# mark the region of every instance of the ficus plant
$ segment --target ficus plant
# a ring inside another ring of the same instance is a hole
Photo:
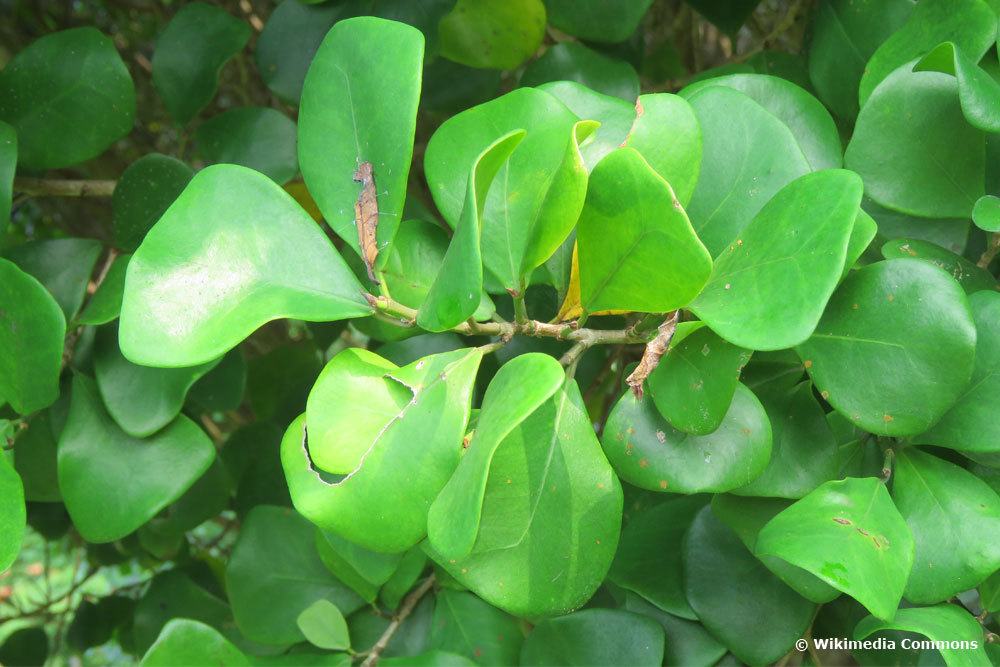
[[[980,0],[737,2],[622,0],[285,0],[281,3],[163,3],[149,20],[156,41],[137,48],[109,17],[129,3],[100,2],[91,26],[39,30],[19,1],[14,28],[25,31],[0,73],[0,572],[0,662],[162,665],[431,665],[1000,664],[1000,295],[1000,76],[997,3]]]

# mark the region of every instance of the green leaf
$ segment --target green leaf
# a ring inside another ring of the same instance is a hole
[[[687,665],[705,667],[715,666],[727,651],[726,647],[716,640],[700,623],[671,615],[653,606],[635,594],[627,593],[624,609],[652,618],[660,623],[663,628],[666,638],[663,665]]]
[[[215,97],[219,75],[224,64],[243,49],[252,34],[248,24],[230,15],[219,7],[200,2],[184,4],[173,17],[157,40],[152,60],[152,76],[154,85],[171,116],[180,126],[188,123]]]
[[[153,437],[143,440],[129,436],[114,423],[102,405],[94,381],[78,374],[73,380],[71,408],[58,445],[58,478],[64,501],[75,526],[88,542],[102,543],[117,540],[133,532],[182,495],[208,468],[214,457],[214,448],[208,437],[187,417],[181,416]]]
[[[18,132],[18,164],[33,171],[71,166],[98,156],[114,142],[128,134],[133,126],[136,104],[134,84],[111,39],[92,27],[82,27],[52,33],[38,39],[16,55],[0,73],[0,118]]]
[[[323,563],[332,573],[368,602],[374,602],[381,586],[391,579],[401,563],[404,554],[384,554],[365,549],[334,534],[316,530],[316,547]]]
[[[687,4],[691,5],[696,11],[725,32],[733,36],[753,12],[761,0],[731,0],[727,2],[719,3],[712,0],[687,0]]]
[[[703,154],[700,176],[687,211],[700,238],[713,256],[719,256],[763,207],[782,187],[810,171],[810,166],[788,126],[746,94],[723,86],[709,86],[690,95],[688,99],[701,126],[703,141]]]
[[[639,94],[639,77],[632,65],[625,61],[614,58],[589,48],[578,42],[562,42],[550,46],[541,56],[526,67],[518,85],[534,87],[547,82],[556,81],[574,81],[584,85],[596,92],[621,98],[631,103]]]
[[[920,433],[938,421],[962,394],[973,370],[976,334],[967,299],[960,286],[944,272],[926,262],[912,259],[893,259],[869,265],[849,275],[834,294],[813,336],[796,350],[824,399],[851,421],[871,433],[896,436]],[[858,382],[857,369],[865,369],[866,382]]]
[[[853,120],[859,111],[858,88],[868,60],[886,38],[904,24],[916,5],[912,0],[827,0],[816,7],[808,56],[809,78],[819,97],[834,114],[845,120]]]
[[[457,228],[468,194],[468,181],[477,156],[500,136],[515,130],[528,132],[495,178],[482,212],[482,245],[484,266],[508,289],[523,290],[525,278],[557,250],[570,233],[579,216],[586,194],[587,172],[578,146],[596,126],[592,123],[580,124],[573,113],[552,96],[537,89],[521,88],[494,100],[462,112],[447,120],[432,136],[425,155],[425,172],[435,203],[450,226]]]
[[[982,290],[995,290],[997,283],[996,279],[987,271],[966,258],[951,252],[935,244],[917,239],[896,239],[886,243],[881,250],[883,256],[887,259],[914,257],[928,262],[942,269],[949,274],[970,294]]]
[[[801,498],[824,482],[837,477],[840,465],[839,446],[827,423],[823,409],[813,395],[813,388],[811,382],[804,382],[789,391],[783,391],[774,395],[758,392],[769,416],[773,435],[771,458],[763,473],[748,485],[732,490],[735,495]]]
[[[658,412],[677,430],[699,435],[707,435],[718,428],[731,405],[741,370],[749,360],[750,352],[725,341],[709,328],[703,326],[678,342],[673,342],[668,353],[646,381]],[[673,341],[678,340],[676,333]]]
[[[735,532],[749,551],[754,551],[760,530],[775,516],[791,505],[792,501],[776,498],[752,498],[726,494],[717,494],[712,499],[712,511],[715,516]],[[759,560],[773,573],[804,598],[818,604],[823,604],[831,601],[840,596],[841,592],[807,571],[774,556],[758,556]]]
[[[222,163],[238,164],[263,173],[279,184],[284,184],[298,173],[298,162],[296,152],[296,123],[277,110],[263,107],[241,107],[228,110],[207,120],[198,127],[195,133],[195,141],[198,152],[207,164]]]
[[[778,77],[761,74],[733,74],[700,81],[685,88],[681,93],[686,97],[704,88],[714,86],[725,86],[746,94],[788,127],[812,170],[836,169],[842,166],[842,152],[840,136],[830,114],[817,99],[795,84]]]
[[[115,257],[104,276],[97,290],[90,297],[82,311],[75,319],[76,324],[91,325],[102,325],[117,319],[120,313],[123,296],[127,266],[131,258],[131,254],[123,254]]]
[[[557,364],[549,357],[546,383],[532,389],[533,404],[545,401],[532,412],[528,402],[506,405],[513,393],[526,394],[534,379],[526,380],[522,368],[538,369],[543,356],[529,355],[512,370],[504,374],[489,404],[485,404],[468,454],[463,458],[455,478],[432,509],[431,520],[436,526],[426,551],[454,578],[492,604],[518,616],[537,617],[568,613],[589,599],[605,577],[613,559],[620,532],[622,505],[621,486],[603,455],[576,383],[570,379],[552,394]],[[458,527],[473,526],[478,509],[478,531],[469,556],[463,557],[472,531],[449,531],[449,507],[459,506],[466,494],[476,494],[483,488],[481,510],[474,506],[472,517],[463,517]],[[520,378],[517,389],[504,390]],[[438,543],[449,552],[439,553]]]
[[[608,577],[609,581],[638,594],[661,609],[677,616],[696,621],[696,617],[685,596],[682,577],[681,545],[683,537],[697,513],[707,503],[704,495],[666,499],[651,506],[632,513],[624,527],[618,549]]]
[[[381,658],[379,662],[384,667],[473,667],[477,664],[470,659],[457,654],[437,650],[433,650],[419,655]]]
[[[136,364],[172,367],[193,366],[219,357],[267,321],[284,317],[325,322],[370,314],[360,286],[320,228],[284,191],[268,178],[249,169],[233,165],[216,165],[199,172],[134,254],[128,268],[120,327],[120,342],[123,355]]]
[[[897,510],[880,480],[870,477],[827,482],[771,519],[759,533],[755,547],[757,556],[775,556],[804,569],[854,598],[880,619],[893,618],[902,595],[914,560],[914,542],[909,529]]]
[[[180,412],[187,392],[195,382],[218,363],[218,359],[192,368],[155,368],[133,364],[123,357],[118,346],[117,327],[111,326],[100,329],[97,334],[94,356],[94,367],[96,383],[108,412],[122,430],[135,438],[143,438],[153,434],[174,420]]]
[[[24,496],[27,501],[42,502],[60,502],[62,498],[58,485],[57,472],[57,434],[52,417],[59,411],[55,408],[35,415],[27,424],[28,428],[17,436],[17,445],[13,452],[13,464],[24,486]],[[67,403],[64,398],[59,403]]]
[[[380,256],[377,265],[382,267],[401,220],[412,151],[424,53],[424,39],[419,31],[407,25],[371,17],[361,17],[338,22],[325,37],[309,69],[303,88],[299,118],[299,161],[305,181],[330,227],[354,250],[359,251],[359,235],[355,221],[355,207],[362,185],[353,178],[361,163],[372,163],[379,215],[376,236]]]
[[[813,617],[815,605],[800,596],[774,575],[744,547],[737,535],[715,517],[710,507],[704,507],[696,517],[685,539],[684,552],[685,583],[688,600],[703,625],[739,659],[751,665],[771,663],[785,654],[808,627]],[[767,633],[761,633],[761,619],[767,619]]]
[[[984,194],[984,133],[966,123],[958,98],[958,86],[954,77],[937,72],[915,72],[908,63],[888,75],[873,93],[862,109],[845,155],[845,164],[863,178],[867,195],[884,207],[919,217],[947,217],[968,218],[976,200]]]
[[[194,171],[186,164],[174,158],[156,153],[151,153],[138,159],[127,167],[116,185],[112,198],[114,237],[116,246],[130,252],[135,250],[148,232],[185,188],[194,175]]]
[[[467,320],[475,314],[481,303],[483,289],[482,232],[482,214],[488,191],[500,169],[525,136],[524,130],[507,133],[489,146],[476,158],[468,179],[466,201],[453,236],[436,277],[417,316],[417,325],[429,331],[445,331]]]
[[[200,622],[184,618],[171,620],[164,628],[161,634],[140,661],[140,667],[170,667],[178,665],[211,665],[219,667],[249,667],[251,661],[234,645],[213,628]]]
[[[176,569],[162,572],[154,576],[135,609],[132,633],[136,651],[144,652],[153,644],[167,623],[176,618],[186,618],[206,624],[220,631],[233,625],[231,612],[227,604],[214,594],[194,582],[189,573]]]
[[[298,104],[309,66],[329,29],[339,20],[345,16],[346,3],[328,3],[315,6],[295,0],[284,0],[270,14],[257,40],[254,55],[258,70],[266,86],[280,98],[294,104]]]
[[[920,0],[904,24],[879,46],[866,65],[859,87],[859,96],[861,107],[866,106],[877,87],[897,68],[927,53],[943,42],[954,42],[962,52],[968,55],[976,63],[997,40],[997,16],[986,2],[979,0]]]
[[[9,224],[12,205],[13,191],[13,183],[17,162],[17,135],[15,129],[6,123],[0,121],[0,235],[5,232]]]
[[[953,42],[946,42],[941,44],[921,59],[914,68],[914,71],[937,71],[954,75],[957,80],[960,104],[966,119],[973,126],[987,132],[1000,132],[1000,85],[988,72],[969,59]]]
[[[217,365],[193,384],[187,394],[187,402],[203,412],[222,412],[238,409],[241,405],[246,387],[248,370],[246,362],[239,348],[234,348],[222,358]]]
[[[922,634],[933,641],[941,642],[941,646],[937,649],[941,656],[949,667],[970,667],[992,663],[983,648],[984,643],[983,629],[973,616],[957,605],[945,604],[931,607],[900,609],[891,621],[881,620],[873,616],[865,617],[854,630],[854,639],[861,640],[876,632],[887,630],[897,630]],[[951,648],[951,642],[959,642],[959,648]]]
[[[648,397],[637,399],[630,391],[624,394],[612,410],[605,426],[602,441],[605,453],[619,476],[625,481],[648,490],[677,493],[725,492],[749,483],[765,469],[771,453],[771,428],[765,411],[751,391],[742,385],[738,385],[726,415],[717,430],[705,435],[691,435],[675,429],[658,414],[652,402]]]
[[[653,0],[625,0],[611,4],[598,0],[546,0],[545,4],[549,23],[562,31],[588,41],[616,43],[625,41],[633,34]]]
[[[268,645],[287,645],[303,641],[304,635],[297,622],[298,615],[320,599],[331,601],[340,610],[350,613],[362,606],[363,601],[330,573],[323,564],[314,545],[313,528],[307,521],[290,509],[260,504],[247,515],[226,568],[226,588],[238,627],[248,639]]]
[[[692,310],[721,336],[735,345],[756,350],[779,350],[802,343],[812,334],[843,272],[848,244],[862,196],[862,182],[853,173],[843,170],[825,170],[800,177],[780,190],[717,258],[707,285],[692,305]],[[803,233],[801,220],[809,220],[809,229]]]
[[[9,249],[4,256],[24,271],[38,280],[52,295],[62,310],[66,320],[70,322],[82,305],[93,269],[101,252],[101,244],[95,240],[78,238],[55,239],[32,241]]]
[[[1000,197],[990,195],[986,195],[977,200],[972,213],[972,217],[976,226],[985,231],[993,233],[1000,231]]]
[[[305,415],[292,423],[283,440],[281,457],[291,496],[298,511],[321,528],[370,549],[387,553],[405,552],[425,536],[428,509],[458,465],[470,409],[474,381],[483,353],[474,347],[430,356],[400,369],[365,350],[347,349],[333,358],[314,389]],[[324,440],[324,427],[318,426],[313,438],[306,439],[305,424],[321,406],[342,416],[338,440]],[[354,460],[357,464],[345,476],[321,474],[312,457],[333,456],[333,447],[351,452],[339,462]],[[381,413],[381,417],[361,418],[363,409]],[[353,393],[346,392],[356,380],[363,387]],[[398,400],[396,412],[387,407]],[[420,469],[419,477],[413,478],[413,469]],[[325,447],[331,448],[326,455],[318,453]],[[364,377],[356,373],[367,366]],[[414,440],[413,433],[427,434]]]
[[[460,655],[484,666],[494,666],[517,665],[523,639],[523,632],[517,619],[493,607],[470,593],[443,589],[437,596],[428,644],[428,648],[441,650]]]
[[[847,276],[868,248],[880,230],[874,218],[862,209],[858,211],[848,244],[842,278]]]
[[[46,407],[54,402],[60,393],[58,385],[63,351],[63,338],[66,331],[65,319],[59,305],[38,281],[7,260],[0,259],[0,399],[5,399],[15,411],[21,414],[28,414]]]
[[[321,649],[338,651],[350,649],[351,643],[346,621],[337,606],[328,600],[322,598],[317,600],[298,615],[297,620],[297,625],[309,643]]]
[[[584,310],[591,313],[609,310],[627,310],[645,312],[665,312],[685,306],[700,292],[711,271],[711,257],[694,232],[690,222],[670,187],[634,149],[625,148],[609,153],[595,168],[591,175],[586,199],[578,224],[578,238],[581,295]]]
[[[892,495],[899,512],[907,522],[915,542],[915,559],[905,592],[907,600],[919,604],[942,602],[959,593],[974,587],[1000,568],[1000,542],[996,538],[1000,533],[1000,498],[987,484],[965,469],[918,450],[907,448],[897,454]]]
[[[969,300],[977,331],[975,353],[975,364],[971,378],[955,402],[939,421],[927,431],[914,438],[915,442],[935,445],[975,452],[999,452],[1000,448],[997,438],[1000,431],[995,419],[994,398],[1000,389],[1000,294],[989,292],[979,292],[972,295]]]
[[[412,588],[426,567],[428,558],[419,545],[418,545],[401,555],[398,566],[393,574],[385,583],[379,595],[381,604],[392,609],[398,608],[407,592]]]
[[[656,621],[632,612],[612,609],[589,609],[566,616],[545,620],[538,624],[525,640],[521,653],[521,665],[530,666],[555,665],[580,666],[620,664],[638,667],[659,667],[663,662],[664,632]]]
[[[0,455],[0,572],[4,572],[16,559],[21,550],[21,546],[26,524],[26,513],[23,487],[20,476],[4,455]]]
[[[1000,570],[995,572],[978,586],[978,590],[980,599],[980,603],[983,609],[994,613],[1000,609]]]
[[[502,3],[491,2],[487,0],[458,0],[454,9],[440,20],[439,26],[442,56],[461,64],[479,68],[515,69],[536,52],[545,34],[546,12],[542,0],[508,0]]]

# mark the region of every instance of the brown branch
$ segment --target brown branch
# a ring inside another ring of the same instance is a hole
[[[387,628],[368,652],[366,659],[362,662],[362,667],[374,667],[400,626],[413,611],[422,598],[432,589],[436,579],[432,573],[418,588],[412,591],[405,599]]]
[[[643,385],[645,381],[658,365],[662,357],[667,351],[674,335],[679,318],[679,309],[666,318],[659,327],[657,335],[649,342],[637,367],[627,378],[626,382],[631,388],[636,398],[641,398],[643,394]]]
[[[982,254],[977,262],[977,266],[984,269],[987,269],[1000,250],[1000,234],[993,234],[989,240],[987,249]]]
[[[114,191],[117,181],[113,180],[66,180],[19,177],[14,179],[14,191],[32,196],[81,197],[110,197]]]

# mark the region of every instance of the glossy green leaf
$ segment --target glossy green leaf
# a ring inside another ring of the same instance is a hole
[[[52,409],[34,416],[27,425],[27,429],[19,434],[14,452],[13,465],[20,477],[24,487],[24,496],[27,501],[44,502],[60,502],[62,498],[58,485],[57,472],[57,436],[53,416],[58,410]],[[66,402],[64,398],[60,403]]]
[[[362,185],[353,178],[361,163],[371,162],[379,212],[376,234],[381,266],[401,220],[412,151],[424,53],[424,39],[419,31],[407,25],[372,17],[360,17],[338,22],[325,37],[311,64],[303,87],[299,118],[299,161],[305,181],[330,227],[353,249],[359,250],[359,235],[355,221],[355,207]]]
[[[885,435],[909,435],[922,432],[939,420],[961,395],[973,371],[976,332],[965,294],[952,278],[927,262],[911,259],[893,259],[870,265],[850,274],[834,294],[813,336],[796,349],[823,398],[852,422],[870,432]],[[859,384],[855,370],[866,369],[867,381]]]
[[[0,73],[0,120],[15,128],[18,138],[18,163],[27,169],[40,170],[71,166],[95,157],[132,130],[136,106],[135,89],[128,71],[111,39],[92,27],[82,27],[47,34],[18,53]]]
[[[706,87],[725,86],[744,93],[785,124],[795,137],[796,142],[812,170],[833,169],[841,167],[843,159],[840,137],[831,115],[816,98],[798,86],[779,77],[760,74],[734,74],[713,78],[690,85],[681,93],[686,96]]]
[[[852,270],[878,234],[879,228],[874,218],[862,209],[858,213],[848,243],[846,257],[842,277],[845,277]]]
[[[263,173],[279,184],[284,184],[297,174],[298,170],[295,122],[277,110],[263,107],[238,107],[214,116],[198,126],[195,135],[196,148],[207,164],[220,163],[238,164]]]
[[[814,614],[815,605],[801,597],[773,574],[743,546],[737,535],[715,517],[710,507],[704,507],[695,519],[686,537],[683,552],[687,598],[702,624],[738,658],[751,665],[771,663],[785,654],[808,627]],[[761,633],[760,619],[767,619],[767,633]]]
[[[220,597],[221,591],[217,594],[209,591],[192,579],[191,573],[176,569],[160,573],[153,577],[138,603],[134,612],[132,634],[137,652],[144,652],[154,643],[168,622],[175,618],[187,618],[206,624],[221,632],[227,627],[232,627],[232,617],[229,607]]]
[[[195,382],[217,364],[218,360],[190,368],[155,368],[133,364],[123,357],[118,346],[117,327],[103,327],[97,334],[94,358],[95,379],[107,411],[121,429],[131,436],[141,438],[151,435],[171,422],[180,413],[187,392]]]
[[[971,379],[955,402],[939,421],[926,432],[913,439],[917,442],[976,452],[1000,452],[1000,444],[997,439],[1000,432],[995,418],[994,401],[996,393],[1000,388],[1000,294],[992,292],[979,292],[970,297],[970,304],[977,331],[975,353],[975,364]]]
[[[391,579],[400,566],[404,554],[384,554],[365,549],[334,534],[316,530],[316,547],[323,563],[332,573],[368,602],[374,602],[381,586]]]
[[[687,210],[695,230],[714,257],[722,253],[764,206],[782,187],[810,171],[810,166],[788,126],[746,94],[723,86],[709,86],[692,94],[688,99],[700,123],[703,139],[703,153],[700,176]]]
[[[977,200],[972,213],[972,217],[976,226],[988,232],[996,232],[1000,231],[1000,197],[990,195],[986,195]]]
[[[528,636],[522,648],[520,665],[529,666],[579,666],[625,664],[637,667],[659,667],[663,662],[664,632],[656,621],[628,611],[608,609],[589,609],[565,616],[546,620],[538,624]]]
[[[678,342],[676,334],[670,350],[647,380],[647,386],[658,412],[677,430],[699,435],[706,435],[716,430],[729,410],[742,368],[749,361],[750,352],[727,342],[707,327],[702,327]]]
[[[262,79],[268,88],[282,99],[297,105],[299,101],[308,68],[329,29],[339,20],[344,17],[347,4],[342,2],[311,5],[295,0],[284,0],[270,14],[257,40],[254,56]]]
[[[587,172],[578,146],[596,126],[591,123],[578,124],[578,118],[554,97],[537,89],[524,88],[460,113],[446,121],[430,139],[425,156],[425,171],[434,200],[446,221],[456,230],[468,195],[468,180],[476,157],[500,136],[515,130],[526,130],[526,136],[499,172],[489,192],[482,213],[482,244],[484,265],[505,288],[521,290],[525,278],[555,252],[568,236],[577,220],[586,192]]]
[[[293,501],[299,512],[322,528],[367,548],[387,553],[404,552],[422,539],[426,531],[427,511],[458,465],[470,409],[473,385],[483,352],[474,348],[433,355],[399,369],[374,355],[358,349],[346,349],[331,361],[325,378],[318,380],[314,393],[333,397],[333,403],[312,399],[306,415],[292,422],[282,443],[282,462]],[[345,426],[354,423],[361,410],[378,409],[383,416],[366,418],[349,437],[324,442],[321,427],[316,440],[306,439],[305,423],[320,404],[331,410],[335,404]],[[357,461],[344,477],[324,475],[312,465],[322,447],[344,447],[352,454],[341,461]],[[378,366],[381,385],[372,378],[359,379],[364,388],[352,394],[341,392],[349,375],[335,371],[342,365],[357,369]],[[405,399],[394,413],[386,405]],[[420,469],[419,477],[414,478],[412,470]],[[413,433],[427,434],[414,440]],[[375,428],[376,419],[381,419],[380,428]]]
[[[164,628],[161,634],[140,661],[141,667],[170,667],[178,665],[212,665],[216,667],[248,667],[252,664],[246,655],[215,629],[198,621],[183,618],[171,620]]]
[[[148,235],[129,263],[120,323],[120,342],[123,355],[134,363],[171,367],[193,366],[221,356],[264,323],[284,316],[311,321],[329,321],[365,315],[371,312],[359,285],[322,231],[289,196],[270,179],[247,168],[231,165],[217,165],[201,170]]]
[[[897,68],[927,53],[943,42],[953,42],[975,63],[997,40],[997,15],[984,0],[922,0],[917,5],[904,24],[882,43],[868,61],[859,85],[859,98],[862,109],[868,103],[877,87]]]
[[[485,666],[496,666],[517,665],[523,639],[523,633],[516,619],[488,604],[470,593],[444,589],[437,596],[428,644],[430,648],[457,654]]]
[[[637,400],[631,392],[626,392],[611,411],[602,436],[604,450],[619,476],[625,481],[648,490],[678,493],[725,492],[749,483],[763,471],[769,459],[771,450],[771,428],[764,409],[751,391],[738,384],[731,404],[720,426],[707,435],[691,435],[676,429],[661,417],[648,396]]]
[[[966,123],[959,101],[955,77],[937,72],[913,72],[910,65],[904,65],[887,76],[873,93],[859,115],[854,133],[845,153],[845,164],[863,178],[867,195],[883,206],[919,217],[947,217],[968,218],[976,200],[984,194],[984,133]]]
[[[577,240],[579,249],[581,302],[585,311],[626,310],[645,312],[666,312],[686,305],[700,292],[711,271],[711,257],[694,232],[688,219],[668,183],[662,179],[634,149],[625,148],[610,153],[593,169],[578,226]]]
[[[843,170],[826,170],[800,177],[779,191],[717,258],[707,285],[692,305],[692,310],[721,336],[732,343],[749,349],[772,350],[788,348],[803,342],[812,334],[842,274],[848,244],[862,196],[862,183],[853,173]],[[808,230],[802,230],[802,220],[808,220]]]
[[[951,275],[965,290],[969,295],[981,290],[994,290],[998,282],[989,272],[967,259],[932,243],[915,239],[895,239],[883,245],[881,253],[887,259],[914,257],[928,262],[940,268]]]
[[[858,88],[867,62],[884,40],[905,23],[916,4],[913,0],[826,0],[816,6],[808,55],[809,78],[819,97],[831,111],[843,119],[853,120],[859,111]]]
[[[417,316],[417,325],[429,331],[444,331],[458,325],[473,316],[480,305],[484,282],[482,254],[482,214],[488,191],[500,169],[525,136],[525,131],[513,131],[499,138],[482,152],[473,164],[467,185],[466,201],[453,236],[435,279]]]
[[[287,645],[303,641],[304,635],[297,622],[298,616],[317,600],[324,599],[333,603],[343,612],[350,613],[363,605],[363,601],[328,571],[315,549],[312,526],[293,510],[260,504],[248,514],[226,568],[226,588],[238,627],[248,639],[268,645]]]
[[[996,612],[1000,607],[1000,571],[997,571],[978,586],[978,590],[980,598],[980,603],[983,609],[992,612]]]
[[[181,7],[167,25],[157,40],[152,59],[152,76],[154,85],[171,116],[180,126],[189,123],[215,96],[220,72],[224,64],[243,49],[251,35],[251,28],[247,23],[230,15],[222,8],[201,2],[192,2]]]
[[[93,325],[99,325],[108,323],[118,318],[121,308],[127,267],[132,254],[123,254],[115,257],[104,276],[97,290],[91,295],[82,311],[75,319],[76,324]]]
[[[551,46],[538,59],[531,62],[525,69],[520,80],[520,85],[534,87],[547,82],[556,81],[575,81],[597,92],[621,98],[631,103],[639,94],[639,77],[632,65],[625,61],[616,59],[592,49],[578,42],[562,42]]]
[[[0,455],[0,572],[5,571],[15,560],[21,550],[21,546],[26,524],[26,516],[24,491],[20,476],[4,455]]]
[[[712,511],[715,517],[734,531],[749,551],[754,551],[760,530],[775,516],[793,503],[785,499],[756,497],[752,498],[726,494],[717,494],[712,499]],[[759,560],[773,573],[804,598],[818,604],[824,604],[840,596],[841,592],[807,571],[774,556],[758,555]]]
[[[879,235],[886,240],[897,238],[912,238],[930,242],[956,253],[962,253],[967,246],[972,225],[968,219],[931,218],[933,219],[921,218],[884,208],[866,196],[862,207],[877,223]]]
[[[348,627],[343,615],[335,604],[326,599],[319,598],[297,616],[297,625],[309,643],[319,648],[327,650],[348,650],[351,645]]]
[[[5,253],[4,257],[35,278],[51,293],[62,310],[66,320],[70,322],[82,305],[93,269],[101,252],[101,244],[95,240],[79,238],[62,238],[32,241],[12,248]]]
[[[761,399],[769,416],[773,434],[771,458],[763,473],[748,485],[731,491],[738,495],[792,498],[801,498],[824,482],[837,478],[840,466],[839,447],[828,425],[822,408],[813,395],[812,383],[803,382],[791,390],[771,395],[761,392]]]
[[[706,496],[691,496],[666,499],[656,504],[632,513],[624,527],[616,556],[608,575],[610,581],[628,590],[633,591],[666,612],[691,620],[697,620],[684,592],[681,553],[682,540],[694,517],[707,501]]]
[[[912,532],[915,544],[915,559],[905,592],[907,600],[919,604],[941,602],[977,585],[1000,567],[1000,496],[984,482],[966,470],[929,454],[908,448],[900,451],[896,457],[892,495],[896,505]]]
[[[140,158],[127,167],[116,185],[112,198],[114,237],[116,246],[127,251],[135,250],[148,232],[185,188],[194,175],[194,171],[186,164],[174,158],[156,153],[151,153]]]
[[[436,502],[430,518],[440,527],[432,534],[427,551],[451,576],[489,602],[517,616],[537,617],[569,613],[590,598],[607,574],[617,546],[621,524],[622,500],[620,484],[602,453],[577,385],[570,379],[524,419],[530,405],[507,406],[511,392],[501,393],[504,386],[518,378],[512,370],[498,387],[499,397],[483,410],[469,453],[462,459],[455,486],[446,487],[440,506]],[[450,529],[445,523],[450,519],[444,503],[461,504],[466,479],[470,495],[484,487],[475,541],[467,558],[460,555],[468,546],[468,533]],[[545,398],[541,387],[551,387],[556,365],[550,361],[549,381],[531,392],[535,403]],[[542,363],[534,354],[514,371]],[[479,437],[485,447],[472,459]],[[454,555],[438,553],[438,543]],[[447,533],[447,540],[434,539]]]
[[[891,618],[896,611],[914,560],[914,540],[903,518],[895,508],[884,485],[878,479],[870,477],[827,482],[777,515],[765,525],[757,537],[755,552],[758,556],[775,556],[804,569],[854,598],[880,619]]]
[[[13,183],[17,162],[17,135],[15,129],[6,123],[0,121],[0,234],[4,233],[9,225],[13,195]]]
[[[629,38],[639,25],[644,15],[652,3],[652,0],[626,0],[612,4],[598,0],[546,0],[545,5],[549,23],[562,31],[588,41],[617,43]]]
[[[918,62],[914,71],[938,71],[954,75],[957,80],[960,104],[966,119],[971,125],[987,132],[1000,132],[1000,84],[986,71],[969,58],[953,42],[944,42],[934,49]]]
[[[38,281],[7,260],[0,259],[0,399],[5,399],[17,413],[26,414],[45,408],[56,400],[59,394],[58,386],[63,350],[63,340],[66,329],[65,319],[59,305]]]
[[[98,543],[114,541],[128,535],[182,495],[208,468],[214,456],[214,448],[208,437],[189,419],[182,416],[153,437],[143,440],[128,435],[115,424],[101,403],[95,382],[78,374],[73,380],[72,401],[68,419],[59,439],[58,458],[59,485],[67,508],[75,526],[87,541]]]
[[[970,667],[992,663],[983,648],[984,644],[983,629],[972,615],[957,605],[946,604],[932,607],[900,609],[891,621],[881,620],[873,616],[865,617],[854,630],[854,638],[860,640],[882,630],[898,630],[922,634],[930,640],[943,643],[938,650],[948,667]],[[951,648],[950,642],[959,642],[958,648]],[[977,648],[970,648],[973,642]]]
[[[454,9],[440,20],[439,27],[442,56],[473,68],[514,69],[530,57],[540,46],[545,33],[546,13],[542,0],[509,0],[499,3],[488,0],[458,0]]]

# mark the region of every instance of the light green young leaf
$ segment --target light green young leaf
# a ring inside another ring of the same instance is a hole
[[[847,276],[870,245],[880,230],[878,225],[872,216],[862,209],[859,209],[848,243],[845,261],[841,280]]]
[[[953,42],[946,42],[941,44],[921,59],[914,67],[914,71],[937,71],[954,75],[957,80],[960,104],[966,119],[970,124],[986,132],[1000,132],[1000,84],[986,71],[969,58]]]
[[[319,598],[299,614],[296,621],[299,628],[309,643],[321,649],[336,651],[342,651],[350,649],[351,643],[347,624],[345,619],[338,607],[327,599]]]
[[[870,477],[827,482],[771,519],[759,533],[755,547],[757,556],[774,556],[804,569],[854,598],[880,619],[891,619],[896,612],[914,560],[914,541],[909,529],[880,480]]]
[[[450,60],[475,68],[515,69],[537,51],[545,35],[546,12],[542,0],[509,0],[499,3],[488,0],[459,0],[453,10],[441,19],[439,26],[442,55]]]
[[[213,667],[249,667],[252,663],[246,655],[215,629],[198,621],[182,618],[172,619],[164,628],[162,632],[140,661],[140,667],[175,667],[179,665],[213,665]]]
[[[261,174],[237,165],[215,165],[200,171],[147,236],[128,264],[120,326],[120,346],[127,360],[143,365],[187,368],[219,357],[267,321],[285,317],[314,321],[330,321],[371,314],[371,308],[362,296],[362,288],[319,227],[279,186]]]
[[[874,616],[865,617],[854,629],[854,639],[861,640],[880,630],[896,630],[921,634],[933,641],[942,642],[943,646],[938,650],[948,667],[975,667],[992,663],[983,648],[985,643],[982,627],[972,615],[957,605],[944,604],[931,607],[917,607],[898,610],[891,621],[880,620]],[[951,642],[975,642],[978,648],[952,648],[947,645]]]
[[[975,225],[981,229],[988,232],[996,232],[1000,231],[1000,198],[992,195],[987,195],[978,199],[973,209],[972,216]]]

